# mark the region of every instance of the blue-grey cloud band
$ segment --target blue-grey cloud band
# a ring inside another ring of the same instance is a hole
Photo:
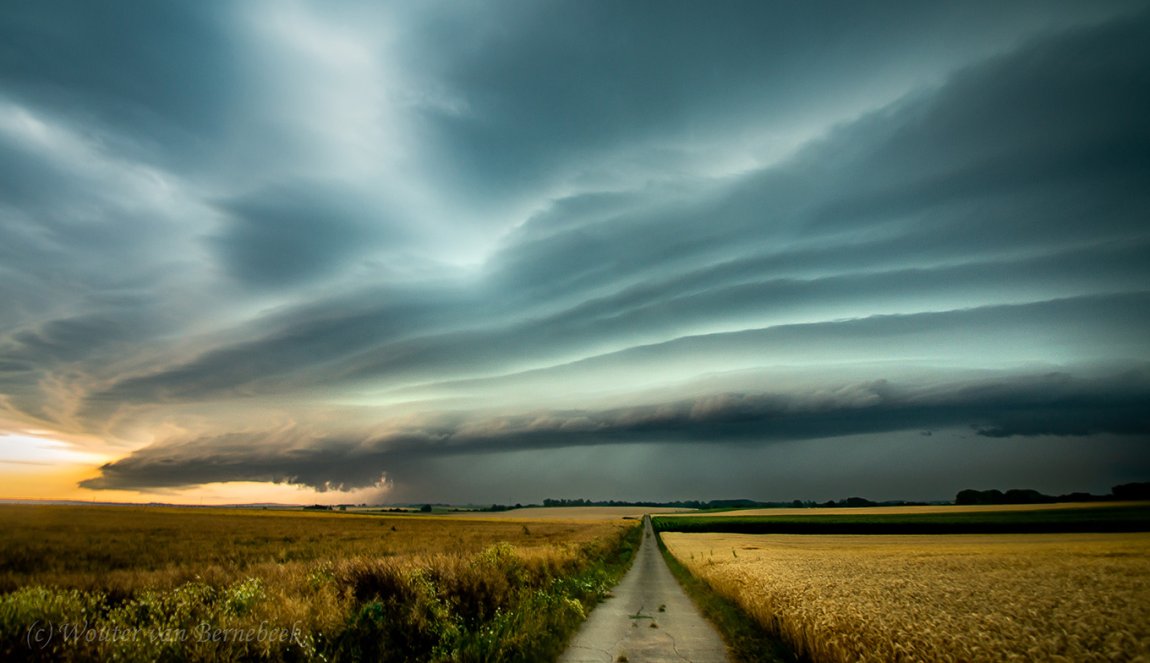
[[[383,474],[403,480],[403,471],[420,458],[620,443],[700,443],[714,447],[919,429],[966,427],[985,437],[1035,436],[1150,435],[1145,406],[1150,400],[1150,366],[1081,380],[1061,373],[944,384],[901,385],[886,381],[839,385],[806,394],[721,393],[688,400],[598,411],[545,411],[491,419],[433,422],[380,435],[364,432],[361,437],[333,437],[317,430],[268,431],[201,438],[143,448],[123,460],[103,466],[103,475],[84,484],[94,488],[156,488],[222,481],[269,481],[295,483],[321,488],[360,488],[375,485]]]
[[[433,458],[665,444],[715,449],[925,429],[975,432],[977,437],[1147,438],[1150,292],[1150,14],[1126,3],[934,7],[909,2],[878,6],[661,6],[659,11],[613,3],[555,3],[512,11],[436,4],[389,8],[353,3],[330,13],[307,4],[144,6],[125,16],[62,2],[13,7],[0,29],[0,428],[45,427],[118,439],[138,450],[104,467],[89,488],[164,488],[220,481],[285,481],[322,489],[375,486],[382,474],[413,485]],[[162,440],[139,433],[161,425],[184,431]],[[1146,466],[1146,450],[1127,453],[1130,466]]]

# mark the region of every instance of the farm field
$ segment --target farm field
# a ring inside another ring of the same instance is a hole
[[[1150,506],[1146,502],[1124,501],[1100,501],[1098,502],[1080,502],[1033,504],[935,505],[859,507],[772,508],[741,509],[726,511],[718,511],[686,512],[678,515],[686,517],[742,517],[757,516],[780,517],[801,516],[806,517],[829,516],[894,515],[977,513],[1055,511],[1075,509],[1105,509],[1127,507]]]
[[[932,534],[1098,532],[1127,532],[1150,531],[1150,503],[1132,502],[1089,508],[1062,505],[1064,508],[993,509],[974,511],[887,512],[858,509],[844,513],[819,513],[818,509],[798,510],[797,514],[747,515],[735,511],[729,515],[713,514],[704,516],[684,515],[659,516],[653,519],[656,529],[663,531],[694,532],[718,532],[752,534]]]
[[[596,507],[598,506],[582,507],[530,507],[498,512],[473,512],[453,514],[463,518],[471,518],[505,520],[576,521],[609,521],[625,518],[639,519],[645,514],[687,514],[693,511],[689,509],[662,507],[620,506]]]
[[[388,516],[276,510],[5,505],[0,514],[0,660],[218,659],[297,660],[468,660],[554,657],[584,616],[623,572],[637,543],[638,521],[557,517],[545,521],[435,516]]]
[[[1150,533],[943,535],[918,536],[691,533],[666,532],[661,535],[669,551],[694,574],[721,595],[733,600],[768,630],[776,632],[798,652],[816,661],[897,660],[967,661],[1041,660],[1052,661],[1103,661],[1146,660],[1150,655]]]

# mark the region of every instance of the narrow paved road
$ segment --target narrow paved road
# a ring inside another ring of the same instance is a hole
[[[612,592],[613,596],[598,605],[593,611],[561,658],[560,663],[597,662],[675,662],[690,661],[695,663],[728,661],[726,647],[714,627],[704,619],[674,578],[662,557],[654,538],[649,517],[644,519],[644,536],[632,567]]]

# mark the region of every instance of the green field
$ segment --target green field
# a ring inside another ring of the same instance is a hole
[[[660,532],[768,534],[966,534],[1131,532],[1150,531],[1150,505],[1124,505],[1111,507],[997,511],[878,514],[871,513],[819,515],[814,509],[811,515],[701,516],[680,517],[660,516],[653,518],[654,527]]]

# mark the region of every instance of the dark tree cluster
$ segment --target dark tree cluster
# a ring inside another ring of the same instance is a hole
[[[1077,492],[1055,496],[1047,495],[1031,489],[1011,489],[1004,492],[998,489],[984,490],[966,489],[957,493],[955,503],[959,505],[1004,504],[1034,504],[1070,502],[1150,500],[1150,481],[1113,486],[1109,495],[1094,495],[1089,493]]]

